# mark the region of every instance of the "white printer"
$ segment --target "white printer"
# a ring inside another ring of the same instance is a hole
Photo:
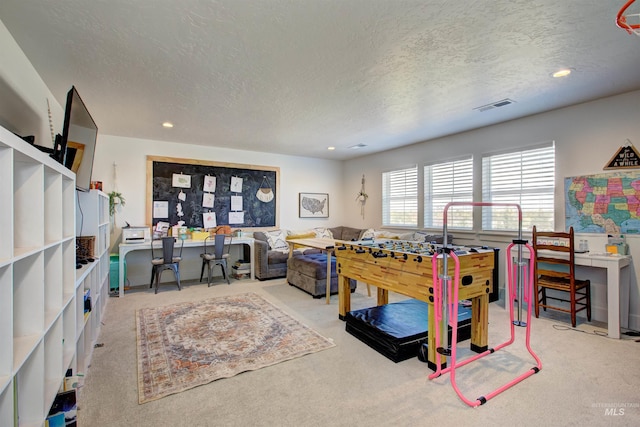
[[[137,243],[150,242],[151,238],[150,229],[149,227],[139,227],[131,226],[122,229],[122,237],[123,243]]]

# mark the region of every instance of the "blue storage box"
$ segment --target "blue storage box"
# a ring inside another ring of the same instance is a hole
[[[115,292],[119,291],[119,254],[110,254],[110,291]],[[126,259],[124,265],[124,281],[126,284]]]

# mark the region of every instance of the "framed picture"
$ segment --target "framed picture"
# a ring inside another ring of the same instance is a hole
[[[299,193],[299,218],[327,218],[329,215],[329,198],[327,193]]]
[[[70,141],[69,140],[66,146],[66,150],[65,165],[71,169],[75,173],[77,173],[80,167],[83,157],[85,148],[85,144]]]

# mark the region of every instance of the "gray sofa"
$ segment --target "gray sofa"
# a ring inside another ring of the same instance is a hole
[[[265,280],[275,278],[286,277],[288,253],[270,249],[267,237],[264,232],[253,232],[254,242],[254,259],[255,277],[259,280]]]
[[[287,265],[288,253],[277,250],[270,249],[267,236],[264,232],[253,232],[254,242],[254,259],[255,275],[258,280],[265,280],[275,278],[287,277]],[[339,226],[330,229],[335,239],[346,240],[358,240],[364,231],[363,229],[349,227]],[[316,253],[321,251],[315,249],[300,250],[299,253]]]
[[[333,237],[338,240],[345,240],[352,241],[359,240],[366,229],[362,229],[342,226],[338,226],[336,227],[332,227],[328,229],[331,230]]]

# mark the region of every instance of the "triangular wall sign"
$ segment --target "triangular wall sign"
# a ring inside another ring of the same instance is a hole
[[[604,168],[605,170],[612,169],[636,168],[640,168],[640,155],[633,145],[628,141],[628,145],[620,147],[619,151],[611,158]]]

